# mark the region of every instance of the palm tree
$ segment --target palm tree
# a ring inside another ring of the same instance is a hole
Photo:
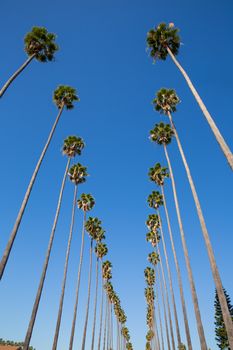
[[[156,163],[154,167],[149,169],[149,174],[150,180],[156,183],[161,189],[162,195],[162,199],[159,191],[153,191],[151,195],[149,195],[148,199],[148,203],[151,208],[158,209],[159,205],[163,203],[165,211],[167,222],[170,239],[174,258],[176,269],[178,281],[181,300],[183,316],[184,320],[186,337],[189,350],[192,350],[192,346],[190,333],[188,321],[187,312],[185,302],[182,279],[176,251],[175,247],[174,240],[169,217],[164,190],[164,184],[165,178],[169,178],[169,175],[166,167],[161,167],[160,163]]]
[[[166,25],[165,23],[161,23],[155,29],[151,29],[147,34],[147,44],[150,50],[150,54],[156,62],[157,59],[166,60],[168,53],[175,64],[178,68],[185,79],[200,108],[202,111],[211,129],[214,134],[216,139],[220,146],[231,168],[233,169],[233,156],[229,148],[211,116],[202,100],[197,91],[193,85],[189,77],[183,68],[177,60],[175,56],[178,54],[180,45],[180,38],[178,34],[179,30],[175,28],[173,23]]]
[[[107,260],[102,263],[102,278],[105,284],[104,285],[103,287],[106,291],[107,287],[111,287],[111,285],[110,280],[112,279],[112,275],[111,268],[112,270],[112,265],[110,261]],[[106,342],[107,323],[108,311],[108,297],[106,292],[105,310],[105,314],[104,329],[103,349],[104,350],[105,350]],[[100,339],[99,337],[99,342],[98,347],[100,344]],[[100,334],[101,336],[101,333]]]
[[[60,211],[61,205],[65,184],[66,179],[70,163],[71,158],[75,157],[77,154],[80,155],[83,148],[84,144],[83,140],[79,137],[72,136],[65,139],[63,147],[63,152],[68,158],[68,159],[63,179],[60,191],[56,212],[51,232],[48,246],[45,259],[41,276],[40,281],[37,292],[30,320],[25,338],[23,350],[28,350],[32,334],[37,313],[44,284],[45,279],[49,261],[50,257],[56,229],[58,219]],[[70,141],[72,137],[72,142]]]
[[[59,86],[54,93],[54,101],[58,108],[59,112],[51,130],[46,143],[38,161],[32,176],[26,192],[18,214],[12,231],[0,263],[0,280],[1,280],[13,245],[15,239],[26,207],[36,178],[42,162],[45,156],[46,152],[48,148],[60,117],[64,108],[71,109],[74,107],[73,104],[74,101],[80,101],[76,93],[76,90],[68,86]]]
[[[74,184],[75,185],[74,189],[74,193],[72,210],[70,228],[68,240],[67,245],[65,262],[64,267],[64,271],[60,298],[58,314],[57,319],[55,332],[53,342],[52,350],[56,350],[57,349],[57,345],[59,334],[62,314],[64,297],[65,293],[66,282],[68,266],[70,253],[70,249],[72,240],[74,223],[76,206],[77,196],[78,185],[82,184],[87,181],[86,180],[87,175],[88,176],[87,172],[87,168],[79,163],[74,165],[73,165],[70,169],[68,173],[70,179]]]
[[[34,58],[40,62],[46,62],[54,60],[54,56],[55,52],[59,49],[58,45],[55,43],[56,35],[48,32],[46,28],[42,27],[33,27],[31,32],[27,33],[24,39],[24,43],[25,45],[24,49],[28,56],[27,60],[23,63],[21,67],[12,75],[4,85],[0,91],[0,98],[1,98],[10,85],[15,79],[29,64]]]
[[[157,211],[157,215],[153,215],[154,220],[150,220],[151,215],[149,215],[149,219],[147,221],[147,226],[153,231],[158,229],[156,228],[160,228],[160,230],[162,241],[165,258],[168,275],[169,283],[170,287],[170,291],[172,298],[173,308],[176,327],[177,339],[178,343],[178,347],[180,346],[181,342],[180,332],[178,318],[176,305],[173,286],[172,278],[168,257],[167,252],[163,231],[161,217],[159,211],[159,206],[163,205],[163,201],[162,196],[158,191],[153,191],[153,194],[149,195],[148,200],[149,206]],[[158,251],[159,255],[160,255],[159,249]],[[161,263],[161,268],[162,266],[162,261]]]
[[[77,312],[79,297],[79,293],[81,274],[83,258],[84,246],[85,227],[86,221],[86,215],[87,211],[89,211],[94,207],[95,203],[95,201],[91,194],[83,194],[85,193],[81,194],[80,198],[77,202],[78,206],[79,209],[83,210],[84,214],[83,219],[82,236],[81,241],[80,255],[77,280],[76,294],[75,301],[73,318],[71,332],[69,346],[69,350],[73,350],[73,343],[75,331],[76,320],[77,316]]]
[[[97,256],[97,268],[98,266],[98,261],[101,260],[101,270],[102,268],[102,261],[103,257],[107,255],[108,251],[107,245],[105,243],[99,242],[95,247],[95,252]],[[98,344],[98,349],[100,349],[101,337],[102,333],[102,329],[103,309],[103,300],[104,296],[103,283],[103,278],[101,278],[102,284],[101,293],[102,293],[101,297],[100,314],[100,326]],[[94,347],[94,342],[95,326],[96,312],[96,308],[95,306],[94,320],[93,324],[92,339],[92,350]],[[95,305],[97,305],[97,298],[98,282],[96,278],[96,292],[95,301],[96,299]],[[96,274],[98,277],[98,271],[97,269]]]
[[[216,262],[215,257],[209,235],[206,225],[200,202],[198,196],[194,183],[183,149],[176,129],[172,117],[171,113],[173,110],[168,105],[175,105],[179,103],[179,99],[174,90],[161,89],[157,94],[157,96],[154,100],[155,108],[160,112],[168,116],[173,133],[175,136],[181,156],[187,175],[190,186],[195,204],[203,235],[207,250],[211,268],[216,288],[219,298],[221,307],[223,314],[224,321],[227,331],[230,345],[233,349],[233,323],[228,308],[227,303],[222,285],[221,279]]]
[[[86,314],[83,333],[82,346],[82,350],[86,349],[85,348],[86,337],[89,313],[90,299],[91,286],[92,268],[92,256],[93,244],[93,240],[100,241],[105,238],[104,233],[105,232],[102,228],[101,226],[101,222],[98,218],[94,218],[90,217],[89,218],[86,223],[85,228],[91,239],[90,248],[90,258],[89,267],[88,288],[88,293],[86,310]]]
[[[207,348],[203,326],[202,324],[200,311],[198,303],[198,299],[195,286],[189,255],[184,232],[181,216],[180,212],[178,199],[176,190],[176,186],[172,169],[170,160],[167,149],[167,146],[171,141],[174,134],[169,124],[160,123],[155,125],[154,129],[150,131],[151,140],[155,142],[160,145],[163,145],[165,154],[168,164],[170,176],[172,181],[172,185],[175,204],[176,210],[180,231],[182,243],[188,275],[191,291],[194,308],[197,325],[199,337],[200,342],[202,350],[207,350]]]

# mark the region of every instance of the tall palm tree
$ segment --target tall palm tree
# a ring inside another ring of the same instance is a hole
[[[161,167],[160,163],[156,163],[154,167],[149,169],[149,176],[150,180],[157,184],[161,189],[162,195],[162,201],[160,196],[159,191],[154,191],[149,195],[148,199],[148,203],[150,207],[157,209],[161,203],[161,200],[164,206],[166,216],[169,234],[175,263],[178,281],[181,300],[183,316],[184,320],[186,337],[187,341],[188,349],[192,350],[192,345],[190,333],[186,307],[183,289],[183,286],[181,274],[174,241],[173,234],[171,228],[170,220],[168,212],[164,190],[164,183],[165,179],[169,177],[169,175],[166,167]]]
[[[27,60],[23,63],[19,69],[12,75],[4,85],[0,91],[0,99],[6,91],[10,85],[15,79],[29,64],[33,59],[35,59],[40,62],[46,62],[54,60],[54,54],[58,49],[58,45],[55,43],[56,35],[48,32],[46,28],[42,27],[33,27],[31,32],[27,33],[24,39],[24,43],[25,45],[24,49],[28,56]]]
[[[203,235],[206,246],[213,276],[217,292],[219,297],[221,308],[223,313],[224,321],[227,330],[229,341],[230,346],[233,347],[233,324],[227,304],[226,298],[224,292],[222,285],[221,279],[216,262],[215,257],[209,235],[200,203],[196,189],[182,146],[176,129],[173,121],[171,112],[174,112],[176,109],[171,108],[171,105],[175,107],[180,101],[175,91],[171,89],[161,89],[157,94],[156,98],[153,100],[156,109],[163,114],[168,115],[171,127],[176,139],[181,156],[187,175],[190,186],[195,204]]]
[[[65,184],[66,179],[70,163],[71,158],[75,157],[76,155],[80,155],[85,143],[83,141],[80,137],[70,136],[64,140],[63,149],[63,154],[67,156],[68,159],[63,179],[60,191],[59,196],[57,207],[51,232],[48,246],[43,267],[41,276],[36,296],[33,307],[32,312],[27,331],[24,343],[24,347],[23,350],[28,350],[30,342],[38,309],[43,288],[47,270],[52,248],[54,237],[59,216],[60,212],[61,205]]]
[[[97,218],[88,217],[90,218],[87,221],[85,226],[86,230],[89,235],[91,240],[90,247],[90,258],[89,267],[88,288],[88,293],[86,310],[86,314],[83,333],[82,346],[82,350],[86,349],[85,348],[87,329],[89,314],[90,299],[91,289],[92,268],[92,258],[93,244],[93,240],[100,241],[105,238],[104,233],[105,232],[102,228],[101,225],[101,221]]]
[[[186,72],[177,60],[175,56],[178,54],[180,45],[180,38],[178,34],[179,30],[175,28],[173,22],[168,25],[164,23],[160,23],[155,29],[151,29],[147,34],[147,44],[150,50],[150,54],[152,58],[156,61],[157,59],[166,60],[168,54],[171,58],[180,71],[187,83],[199,106],[203,113],[208,123],[228,162],[233,170],[233,155],[220,132],[202,100]]]
[[[98,262],[100,259],[101,263],[101,269],[102,267],[102,261],[103,257],[107,255],[108,251],[107,245],[105,243],[99,242],[95,247],[95,252],[97,256],[97,262],[96,267],[98,267]],[[103,284],[103,278],[101,278],[102,283],[101,294],[100,316],[100,327],[98,343],[98,349],[100,349],[101,338],[102,332],[102,328],[103,308],[103,299],[104,295]],[[92,339],[92,345],[91,349],[95,348],[94,347],[95,326],[96,314],[96,308],[95,306],[94,320],[93,324]],[[95,301],[96,299],[95,305],[97,305],[97,300],[98,282],[96,278],[96,292]],[[96,272],[97,278],[98,276],[98,270],[97,268]]]
[[[87,168],[79,163],[74,165],[69,169],[69,173],[68,174],[70,179],[74,184],[74,193],[72,209],[70,228],[68,240],[67,245],[65,261],[64,267],[64,271],[60,298],[58,314],[57,319],[55,332],[53,342],[52,350],[56,350],[58,341],[61,320],[63,308],[63,304],[65,292],[67,275],[68,266],[70,253],[71,244],[72,240],[74,223],[75,217],[75,211],[76,207],[77,195],[78,186],[83,183],[86,182],[86,177],[88,176],[87,172]]]
[[[112,270],[112,265],[110,261],[107,260],[102,263],[102,278],[105,284],[103,286],[106,291],[107,286],[109,286],[111,285],[110,280],[112,279],[112,275],[111,268]],[[105,314],[104,329],[103,348],[103,350],[105,350],[106,342],[107,325],[108,309],[108,296],[106,292],[105,310]],[[99,339],[99,343],[100,345],[100,341]]]
[[[197,294],[191,266],[188,250],[185,237],[179,206],[179,204],[176,190],[176,186],[170,160],[167,149],[167,146],[171,141],[174,134],[169,124],[160,123],[155,125],[154,129],[150,131],[151,140],[155,142],[160,145],[163,145],[166,158],[168,163],[169,171],[172,182],[173,193],[180,232],[185,259],[191,291],[195,314],[198,331],[201,348],[203,350],[207,350],[207,348],[205,336],[199,307]]]
[[[85,229],[86,219],[86,215],[87,211],[89,211],[94,207],[95,203],[95,201],[91,194],[83,194],[85,193],[81,194],[80,198],[77,202],[78,206],[79,209],[83,210],[84,213],[83,218],[83,223],[82,232],[81,243],[80,254],[78,272],[77,281],[76,292],[74,310],[70,339],[69,346],[69,350],[73,350],[73,343],[75,331],[78,304],[79,298],[79,294],[81,275],[82,265],[83,259],[84,245]]]
[[[19,227],[26,207],[36,178],[42,162],[44,158],[59,120],[64,108],[71,109],[74,107],[73,102],[76,101],[80,101],[76,93],[76,90],[68,86],[59,86],[54,92],[54,96],[53,98],[55,103],[59,110],[59,112],[51,130],[46,143],[38,161],[25,194],[24,198],[17,216],[15,223],[4,252],[0,264],[0,280],[1,280],[13,245]]]
[[[172,278],[169,262],[168,257],[165,241],[163,231],[161,217],[159,211],[159,206],[163,205],[163,201],[162,196],[158,191],[153,191],[153,194],[149,195],[148,200],[148,202],[149,206],[157,211],[157,218],[155,215],[154,219],[155,223],[150,221],[152,220],[147,220],[147,225],[153,232],[153,228],[157,229],[159,226],[161,235],[163,247],[165,258],[168,275],[170,289],[171,297],[172,295],[172,300],[174,315],[175,320],[177,337],[178,347],[181,345],[181,339],[179,325],[177,311],[174,293]],[[158,252],[159,254],[160,256],[160,252]],[[149,218],[151,217],[150,215]]]

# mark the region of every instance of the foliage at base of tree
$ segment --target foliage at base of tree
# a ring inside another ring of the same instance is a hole
[[[3,340],[1,337],[0,340],[0,345],[7,345],[18,346],[23,347],[24,343],[22,342],[16,342],[8,340]],[[29,350],[37,350],[31,346],[30,345]]]

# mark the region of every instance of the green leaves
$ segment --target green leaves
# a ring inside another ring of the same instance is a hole
[[[177,95],[175,90],[173,89],[169,89],[161,88],[157,93],[155,98],[154,98],[152,102],[154,106],[154,109],[162,114],[168,115],[166,114],[174,112],[176,111],[176,105],[181,102],[180,101],[179,97]]]
[[[80,163],[76,163],[78,164],[72,166],[69,170],[68,174],[70,178],[71,181],[76,185],[84,183],[86,180],[87,175],[88,177],[87,169],[84,165],[83,167]]]
[[[153,253],[148,254],[148,261],[154,266],[156,266],[160,261],[159,255],[155,252],[151,252]]]
[[[106,260],[107,261],[103,262],[102,267],[102,276],[104,280],[109,281],[112,277],[111,268],[112,270],[112,265],[110,261]]]
[[[67,155],[69,157],[74,157],[77,155],[81,155],[81,152],[85,145],[83,139],[79,137],[73,136],[69,136],[64,140],[63,149],[63,154]]]
[[[101,259],[106,255],[107,255],[108,251],[107,245],[105,243],[99,242],[95,247],[95,252],[98,258]]]
[[[159,191],[152,191],[152,192],[148,197],[147,201],[149,205],[149,207],[154,208],[152,209],[157,209],[161,206],[163,205],[163,198]]]
[[[49,33],[46,28],[42,27],[33,27],[31,31],[32,32],[27,33],[24,39],[25,46],[25,50],[29,56],[35,55],[36,59],[41,62],[45,62],[54,60],[54,56],[55,52],[59,49],[58,45],[55,43],[56,35],[52,33]]]
[[[62,108],[63,105],[66,106],[66,109],[73,109],[74,107],[73,102],[77,101],[78,102],[80,100],[77,94],[76,89],[69,86],[64,85],[60,85],[54,92],[53,99],[54,102],[59,109]]]
[[[152,287],[155,283],[155,272],[153,268],[149,267],[148,267],[144,270],[144,274],[146,282],[149,287]]]
[[[168,54],[167,47],[171,50],[174,55],[177,55],[179,50],[180,44],[180,39],[178,34],[179,30],[175,28],[173,24],[171,23],[168,25],[164,23],[160,23],[155,29],[151,29],[147,34],[147,45],[150,51],[150,55],[153,59],[155,62],[157,59],[166,60]]]
[[[164,179],[169,177],[168,169],[165,167],[163,167],[159,164],[161,163],[156,163],[155,166],[150,168],[149,171],[148,175],[151,181],[155,182],[158,186],[162,186],[164,183]],[[148,198],[148,199],[149,206],[153,207],[150,204],[149,199],[150,195]],[[157,192],[155,192],[153,190],[152,194],[157,193],[159,194],[158,190]],[[162,205],[163,203],[159,204]]]
[[[84,211],[89,211],[93,208],[95,204],[95,200],[91,194],[87,194],[83,193],[83,195],[82,193],[79,200],[77,200],[77,202],[78,208],[83,210]]]
[[[161,123],[155,125],[154,130],[153,128],[150,132],[150,139],[160,145],[167,145],[170,143],[171,143],[172,138],[174,135],[174,133],[170,125],[168,124],[164,124],[163,122],[159,122]]]

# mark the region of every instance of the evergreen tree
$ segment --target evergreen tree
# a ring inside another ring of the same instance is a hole
[[[226,328],[224,322],[221,308],[218,296],[216,290],[215,293],[215,304],[214,302],[215,310],[215,332],[216,336],[215,338],[217,342],[218,347],[223,350],[226,349],[230,350]],[[226,299],[228,307],[232,320],[233,322],[233,306],[232,306],[230,298],[225,289],[224,288],[224,292]]]

